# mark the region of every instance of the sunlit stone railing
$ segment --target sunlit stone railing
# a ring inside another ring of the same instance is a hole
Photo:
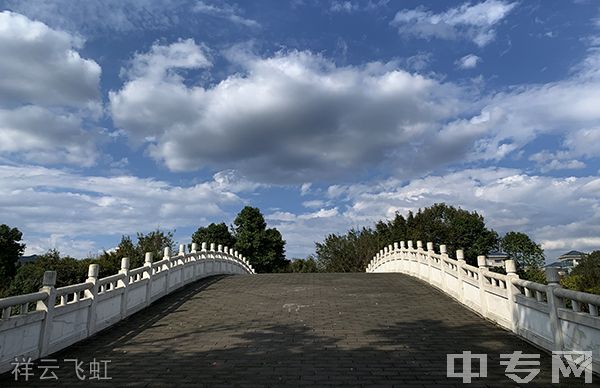
[[[186,253],[184,244],[180,245],[178,255],[171,255],[169,248],[165,248],[163,260],[153,262],[152,253],[146,253],[144,266],[129,270],[129,258],[122,258],[120,273],[98,279],[99,267],[96,263],[89,266],[88,277],[84,283],[55,288],[56,271],[44,272],[43,285],[39,292],[0,299],[0,373],[10,370],[15,358],[29,358],[33,360],[51,354],[106,328],[151,304],[158,299],[192,282],[204,277],[223,274],[255,274],[254,270],[245,258],[236,251],[220,245],[210,244],[210,250],[204,242],[199,252],[194,242],[190,253]]]
[[[463,250],[456,250],[456,258],[450,258],[445,245],[440,245],[440,254],[434,251],[433,243],[429,242],[424,250],[422,242],[418,241],[415,249],[412,241],[402,242],[383,248],[367,266],[366,272],[397,272],[416,277],[443,291],[482,316],[513,332],[544,349],[552,351],[593,351],[593,368],[596,373],[600,372],[600,319],[599,315],[600,295],[578,292],[562,288],[559,283],[558,268],[546,268],[547,285],[541,284],[520,279],[516,272],[515,261],[509,260],[505,261],[507,275],[491,272],[486,265],[486,256],[478,256],[478,268],[465,263]]]

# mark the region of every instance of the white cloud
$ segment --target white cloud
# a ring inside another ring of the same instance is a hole
[[[459,6],[437,14],[422,7],[402,10],[395,15],[391,25],[397,28],[399,33],[403,35],[411,35],[426,39],[437,38],[450,40],[463,39],[471,40],[480,47],[487,45],[495,38],[495,26],[510,13],[517,3],[512,3],[496,0],[487,0],[476,4],[466,3]]]
[[[245,190],[254,190],[256,186],[245,184],[242,178],[232,178],[233,173],[217,173],[213,180],[187,186],[170,185],[164,181],[127,175],[106,177],[98,176],[88,176],[60,170],[33,166],[0,166],[0,211],[3,215],[2,221],[23,230],[29,253],[39,253],[51,248],[57,247],[72,255],[81,256],[102,247],[91,244],[101,236],[117,236],[149,231],[157,227],[172,229],[197,226],[208,220],[221,221],[229,215],[232,206],[238,211],[244,201],[236,194]]]
[[[423,137],[434,136],[440,125],[438,121],[445,120],[461,110],[463,91],[457,86],[403,71],[391,63],[371,63],[358,67],[340,67],[318,55],[294,51],[263,59],[244,54],[233,56],[246,71],[232,75],[213,86],[187,85],[181,77],[169,75],[169,71],[129,72],[131,77],[119,91],[110,91],[110,103],[114,121],[134,141],[147,143],[150,154],[173,171],[192,170],[203,168],[235,168],[256,181],[303,182],[357,173],[391,160],[409,162],[402,167],[407,171],[426,168],[442,159],[461,157],[451,148],[456,146],[452,139],[441,146],[448,151],[433,158],[424,156],[420,142]],[[155,46],[149,54],[140,54],[133,60],[134,66],[142,55],[148,63],[158,51],[169,51],[170,46],[160,48]],[[187,51],[199,51],[201,47],[190,45]],[[192,66],[202,67],[207,64],[194,62]]]
[[[310,192],[312,184],[310,183],[304,183],[301,185],[300,192],[302,196],[306,195]]]
[[[524,85],[512,88],[494,95],[481,97],[482,105],[477,122],[463,122],[463,131],[476,131],[479,126],[480,135],[468,160],[500,160],[538,139],[542,135],[556,136],[564,141],[559,154],[564,159],[574,160],[581,157],[592,158],[600,156],[592,144],[600,138],[598,130],[600,123],[600,85],[600,53],[592,49],[587,56],[573,70],[570,76],[564,79],[543,84]],[[570,167],[577,167],[578,163],[571,162]],[[555,168],[565,167],[555,163]]]
[[[88,167],[93,164],[97,156],[93,137],[81,129],[81,120],[78,116],[71,114],[58,114],[47,109],[30,105],[8,110],[0,108],[0,154],[9,154],[14,157],[39,163],[52,164],[58,164],[63,163]]]
[[[307,208],[320,208],[324,206],[325,204],[325,202],[321,200],[308,200],[310,201],[306,201],[302,202],[302,205]]]
[[[99,98],[99,81],[101,70],[98,64],[92,60],[81,58],[76,49],[81,47],[82,41],[64,32],[51,29],[43,23],[30,20],[24,16],[8,11],[0,12],[0,74],[0,103],[6,106],[13,106],[17,104],[39,104],[47,106],[71,106],[78,107],[97,103]]]
[[[43,163],[69,164],[87,166],[94,164],[97,154],[92,131],[84,130],[84,119],[99,117],[101,110],[99,90],[100,66],[92,60],[82,58],[76,50],[81,47],[83,41],[67,33],[51,29],[43,23],[31,20],[19,14],[6,11],[0,13],[0,104],[0,153],[18,159]]]
[[[456,63],[459,68],[464,69],[472,69],[476,67],[482,59],[476,55],[472,54],[469,54],[459,59]]]
[[[225,3],[222,3],[218,5],[213,4],[209,4],[203,1],[198,1],[192,9],[193,11],[210,15],[226,19],[234,23],[242,25],[248,27],[260,27],[260,25],[257,21],[247,18],[240,16],[240,12],[237,8]]]
[[[351,13],[355,11],[358,11],[360,8],[357,2],[349,1],[332,1],[330,8],[331,12],[342,12]]]
[[[574,159],[569,159],[569,153],[562,151],[554,152],[542,151],[530,156],[529,160],[536,162],[539,167],[541,172],[544,173],[551,171],[562,170],[568,170],[581,169],[586,167],[585,163]]]

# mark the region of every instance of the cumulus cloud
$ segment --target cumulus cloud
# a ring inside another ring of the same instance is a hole
[[[101,109],[99,92],[100,66],[92,60],[82,58],[76,50],[83,44],[80,39],[61,31],[54,30],[42,23],[8,11],[0,12],[0,71],[3,75],[0,80],[0,153],[20,159],[42,163],[71,164],[90,167],[95,161],[97,153],[93,137],[84,127],[83,120],[87,117],[97,117]]]
[[[398,12],[391,23],[392,26],[396,27],[401,35],[408,35],[426,39],[435,38],[450,40],[465,39],[472,40],[476,45],[483,47],[492,41],[495,37],[495,26],[508,15],[517,4],[496,0],[488,0],[476,4],[466,3],[441,13],[435,13],[422,7],[411,9],[405,9]]]
[[[64,32],[51,29],[43,23],[31,20],[21,15],[8,11],[0,12],[0,71],[3,75],[0,79],[0,103],[6,106],[25,103],[32,104],[80,106],[97,102],[99,95],[99,81],[101,70],[98,64],[92,60],[81,58],[76,49],[82,45],[80,40]]]
[[[440,121],[448,119],[461,109],[463,89],[399,69],[394,64],[374,62],[358,67],[339,67],[321,56],[307,52],[291,51],[265,59],[242,54],[235,57],[244,71],[230,76],[214,86],[188,85],[180,76],[170,76],[168,71],[148,72],[129,71],[130,77],[120,90],[110,92],[111,111],[115,122],[134,141],[147,143],[150,155],[174,171],[193,170],[206,167],[233,168],[256,180],[298,183],[359,173],[388,160],[410,162],[406,169],[427,167],[432,159],[420,154],[421,138],[436,134]],[[143,57],[147,62],[159,52],[170,52],[171,46],[154,47],[149,54],[138,54],[133,60],[134,65]],[[207,65],[204,61],[196,61],[184,67],[202,68]],[[189,43],[187,51],[196,52],[202,48]],[[461,156],[450,153],[446,157],[455,158]]]
[[[29,253],[38,253],[54,247],[62,249],[68,254],[80,256],[103,247],[93,245],[90,241],[97,241],[100,236],[111,236],[115,239],[122,234],[133,234],[139,231],[148,231],[157,227],[172,228],[194,227],[207,220],[216,221],[227,217],[233,205],[237,211],[244,203],[237,193],[256,189],[242,177],[231,172],[216,173],[212,180],[186,186],[171,185],[164,181],[127,175],[103,177],[82,175],[57,169],[31,166],[0,166],[0,211],[3,215],[3,222],[19,227],[24,233]]]
[[[16,157],[39,163],[59,164],[64,163],[73,165],[88,166],[92,165],[97,156],[94,139],[91,135],[81,129],[81,120],[78,116],[71,114],[58,114],[42,107],[28,105],[10,110],[0,109],[0,136],[2,140],[0,144],[0,154],[10,154]]]
[[[481,58],[473,54],[469,54],[459,59],[456,63],[459,68],[464,69],[472,69],[476,67],[479,63],[481,60]]]

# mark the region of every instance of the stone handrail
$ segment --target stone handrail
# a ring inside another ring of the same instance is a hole
[[[416,249],[411,240],[406,243],[402,241],[381,249],[367,266],[366,272],[397,272],[416,277],[439,289],[482,316],[513,332],[540,347],[550,351],[593,351],[593,372],[600,373],[600,295],[596,295],[564,289],[560,286],[558,268],[546,268],[547,285],[520,279],[516,273],[516,266],[514,260],[505,260],[507,275],[490,271],[486,264],[486,256],[478,256],[478,268],[465,263],[463,250],[456,250],[456,259],[450,258],[445,245],[440,245],[440,254],[434,251],[433,243],[429,242],[425,250],[421,241],[417,241]]]
[[[110,326],[147,306],[153,302],[191,282],[207,276],[223,274],[255,274],[254,270],[247,260],[236,251],[220,245],[210,244],[210,250],[204,242],[200,251],[194,242],[190,253],[186,253],[184,244],[180,245],[178,255],[172,255],[166,247],[163,260],[152,262],[152,253],[146,253],[144,266],[129,270],[129,258],[122,258],[120,273],[103,278],[98,278],[99,268],[97,264],[90,264],[87,280],[82,283],[56,288],[56,271],[45,271],[43,285],[39,292],[0,299],[0,373],[10,370],[16,358],[36,359],[47,356]]]

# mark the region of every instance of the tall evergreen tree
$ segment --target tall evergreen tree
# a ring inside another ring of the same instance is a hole
[[[285,243],[279,231],[273,228],[267,230],[267,224],[262,214],[258,208],[246,206],[239,213],[234,221],[234,225],[235,243],[234,248],[250,260],[250,262],[257,272],[274,272],[282,270],[287,266],[288,262],[285,258]]]

